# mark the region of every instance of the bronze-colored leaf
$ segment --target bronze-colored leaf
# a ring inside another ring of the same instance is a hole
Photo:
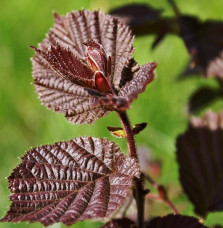
[[[127,218],[123,218],[119,219],[114,219],[102,226],[101,228],[137,228],[138,226],[131,220]]]
[[[136,77],[129,82],[127,82],[125,86],[122,87],[119,92],[119,96],[128,98],[128,101],[131,102],[138,97],[138,94],[143,92],[145,89],[147,84],[151,82],[154,78],[154,69],[155,69],[157,65],[155,62],[151,62],[146,64],[141,67]]]
[[[164,217],[157,217],[153,219],[152,220],[147,227],[148,228],[193,228],[208,228],[199,222],[196,218],[188,216],[170,214]]]
[[[71,225],[77,221],[94,218],[100,218],[110,216],[121,204],[131,191],[134,177],[139,177],[140,173],[139,167],[135,159],[123,155],[115,144],[106,139],[90,138],[85,137],[81,138],[76,138],[67,142],[61,142],[51,145],[43,146],[31,149],[22,159],[20,164],[8,178],[11,193],[10,198],[12,204],[7,214],[1,221],[10,221],[17,222],[27,220],[31,222],[40,222],[46,226],[58,222],[62,222],[67,225]]]
[[[51,68],[65,79],[69,80],[75,84],[87,87],[93,88],[95,87],[94,82],[94,72],[84,63],[75,56],[73,54],[69,49],[67,50],[63,48],[58,44],[57,43],[56,47],[52,46],[50,50],[46,52],[40,50],[32,46],[31,47],[48,63]]]
[[[60,113],[65,113],[66,118],[73,123],[79,124],[88,123],[93,123],[99,118],[104,116],[108,114],[109,112],[100,106],[95,106],[90,93],[82,87],[72,83],[69,81],[57,76],[52,74],[49,69],[41,70],[40,76],[35,78],[35,86],[39,97],[43,104],[47,106],[48,108]],[[38,69],[34,68],[37,76]],[[96,100],[97,95],[94,95]]]
[[[131,34],[129,28],[125,25],[121,24],[118,20],[113,18],[98,11],[91,12],[93,11],[81,10],[83,11],[76,11],[69,13],[64,17],[56,15],[55,25],[49,32],[47,36],[39,46],[39,50],[47,51],[50,45],[54,46],[58,43],[61,46],[65,48],[69,48],[73,54],[77,56],[81,60],[85,61],[85,55],[86,47],[85,43],[87,43],[92,39],[102,45],[104,49],[107,56],[111,56],[111,80],[117,89],[119,88],[119,83],[122,76],[122,71],[124,67],[128,65],[128,61],[130,61],[134,50],[132,45],[134,38]]]
[[[120,22],[116,19],[97,11],[92,12],[85,10],[69,13],[63,17],[55,13],[55,25],[49,32],[44,40],[35,48],[36,54],[33,59],[33,76],[38,95],[43,104],[49,108],[63,114],[73,123],[79,124],[88,123],[92,123],[99,118],[104,116],[111,111],[124,111],[130,107],[131,101],[127,97],[123,97],[125,90],[120,98],[118,96],[119,90],[128,82],[133,81],[138,87],[139,92],[143,91],[145,86],[150,80],[146,77],[147,82],[141,86],[135,82],[134,78],[140,78],[144,70],[139,71],[139,65],[131,58],[134,50],[132,45],[134,39],[128,27]],[[138,97],[134,91],[132,97]],[[150,75],[154,75],[153,74],[151,69]]]
[[[205,217],[209,211],[223,211],[223,199],[222,195],[223,177],[223,114],[217,114],[210,112],[201,118],[192,118],[188,129],[184,134],[179,136],[177,140],[177,157],[179,164],[180,180],[186,193],[193,204],[194,204],[196,213]]]

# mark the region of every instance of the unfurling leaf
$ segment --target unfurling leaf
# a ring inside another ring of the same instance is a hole
[[[188,130],[177,138],[177,157],[179,165],[180,179],[184,189],[189,198],[195,206],[195,212],[204,217],[211,211],[223,211],[223,196],[222,198],[223,185],[223,114],[215,114],[210,112],[201,118],[192,118]]]
[[[188,216],[170,214],[164,217],[157,217],[151,220],[151,221],[147,227],[148,228],[193,228],[208,228],[199,222],[196,218]]]
[[[123,155],[115,144],[106,139],[89,138],[84,137],[82,138],[76,138],[67,142],[61,142],[51,145],[43,146],[31,149],[22,159],[22,161],[18,167],[14,169],[12,174],[8,177],[11,194],[10,197],[12,204],[7,214],[1,221],[10,221],[17,222],[27,220],[31,222],[40,222],[46,226],[58,222],[62,222],[68,226],[79,220],[108,217],[121,205],[123,201],[131,192],[134,177],[139,177],[140,173],[139,167],[135,159]]]
[[[50,51],[46,52],[44,52],[32,46],[31,46],[37,53],[41,55],[44,60],[48,63],[51,68],[65,79],[69,80],[70,81],[75,84],[87,87],[94,88],[94,82],[93,78],[94,76],[94,72],[85,64],[80,60],[69,50],[62,48],[58,43],[56,47],[51,46],[51,47]]]
[[[126,134],[124,130],[122,129],[124,128],[118,127],[110,127],[108,126],[107,128],[110,132],[111,134],[120,138],[122,138],[126,137]]]
[[[136,98],[138,93],[142,92],[147,84],[153,79],[153,71],[156,64],[154,63],[147,64],[150,68],[143,66],[141,71],[139,65],[131,58],[134,50],[132,45],[134,38],[131,34],[128,26],[122,24],[116,19],[97,11],[94,12],[84,10],[70,13],[63,17],[55,13],[55,25],[49,32],[38,48],[31,47],[37,52],[33,59],[33,73],[34,83],[41,102],[50,109],[60,113],[64,113],[66,118],[73,123],[79,124],[90,123],[94,123],[97,119],[106,115],[111,111],[125,111],[130,107],[132,100]],[[138,88],[130,88],[131,85],[122,92],[120,90],[125,86],[127,82],[132,82]],[[143,71],[145,79],[142,79]],[[119,96],[119,90],[121,95]]]
[[[132,130],[134,135],[137,135],[138,134],[146,128],[147,125],[148,124],[144,122],[144,123],[137,124],[133,126]]]
[[[88,42],[89,43],[84,43],[87,47],[87,49],[86,54],[88,63],[91,68],[94,72],[99,71],[101,71],[104,75],[108,76],[110,73],[111,66],[110,65],[111,63],[105,52],[103,48],[100,44],[96,42],[93,39]]]
[[[101,228],[137,228],[138,226],[131,220],[127,218],[123,218],[119,219],[114,219],[102,226]]]
[[[120,138],[126,137],[126,133],[125,132],[123,129],[124,128],[116,127],[107,127],[107,128],[110,132],[111,134]],[[134,135],[136,135],[140,133],[140,132],[146,128],[147,124],[148,123],[139,123],[141,124],[137,124],[133,126],[132,131]]]
[[[102,93],[111,93],[112,91],[107,79],[106,78],[104,75],[101,71],[96,71],[95,76],[95,85],[98,91]]]

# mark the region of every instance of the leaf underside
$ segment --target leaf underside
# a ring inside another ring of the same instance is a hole
[[[223,114],[215,114],[210,112],[201,118],[194,118],[192,119],[188,129],[184,134],[178,137],[177,142],[177,157],[179,165],[180,179],[184,189],[189,198],[195,206],[195,210],[199,215],[206,216],[209,211],[223,211],[223,196],[222,198],[223,183]]]
[[[74,66],[78,64],[77,58],[83,63],[87,64],[85,56],[86,48],[85,43],[92,39],[101,44],[103,47],[107,56],[111,56],[111,73],[108,78],[114,88],[118,90],[128,81],[129,81],[135,76],[139,69],[138,65],[132,58],[132,54],[134,50],[132,44],[134,39],[128,27],[122,24],[115,19],[98,11],[94,12],[83,10],[70,13],[63,17],[55,13],[55,25],[49,32],[46,37],[38,47],[40,51],[38,51],[32,60],[33,64],[33,77],[37,92],[42,103],[49,108],[57,112],[64,113],[67,118],[73,123],[79,124],[88,123],[94,123],[97,119],[106,115],[110,112],[104,107],[96,106],[92,101],[92,95],[85,89],[82,86],[87,84],[88,87],[92,87],[91,80],[92,75],[86,64],[81,71],[76,70],[69,68],[70,65],[65,63],[64,59],[68,59]],[[52,52],[47,56],[43,57],[43,52],[47,53],[50,47],[54,50],[59,46],[66,58],[60,59],[60,56],[55,57]],[[77,82],[77,76],[84,71],[83,79],[76,84],[70,82]],[[59,66],[54,63],[61,60]],[[86,72],[90,72],[90,76],[87,76]],[[66,49],[69,51],[62,51]]]
[[[135,159],[123,155],[115,144],[106,139],[89,138],[84,137],[82,138],[76,138],[67,142],[59,142],[52,145],[43,146],[31,149],[22,159],[22,161],[19,165],[8,178],[9,182],[9,187],[11,192],[10,199],[12,202],[10,209],[5,217],[0,221],[9,221],[16,222],[28,220],[30,222],[40,222],[46,226],[57,222],[61,222],[69,226],[79,220],[108,217],[121,205],[123,201],[131,192],[134,177],[139,177],[140,171],[137,163]]]

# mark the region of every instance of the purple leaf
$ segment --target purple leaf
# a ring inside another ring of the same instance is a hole
[[[108,13],[115,17],[116,17],[121,21],[126,24],[129,25],[134,34],[138,36],[142,35],[155,34],[158,36],[156,38],[152,45],[152,48],[155,48],[165,36],[169,33],[175,33],[177,21],[173,18],[167,18],[161,17],[162,9],[155,9],[147,4],[138,4],[132,3],[134,4],[130,4],[113,9]]]
[[[223,197],[221,197],[223,178],[223,155],[222,151],[223,145],[223,114],[215,114],[210,112],[201,118],[192,118],[188,130],[182,135],[177,138],[177,157],[179,164],[180,180],[186,193],[193,204],[194,204],[196,213],[205,217],[209,211],[223,211]]]
[[[94,123],[97,119],[106,115],[111,111],[124,111],[128,109],[133,99],[129,100],[128,97],[118,96],[119,91],[127,82],[134,81],[135,76],[139,78],[143,70],[139,71],[140,67],[132,58],[134,49],[132,45],[134,38],[131,34],[128,26],[122,24],[116,19],[97,11],[92,12],[83,10],[70,13],[63,17],[55,13],[55,25],[49,32],[47,36],[37,48],[34,47],[36,54],[33,59],[33,77],[37,92],[42,103],[50,109],[60,113],[64,113],[66,118],[73,123],[79,124],[90,123]],[[137,91],[142,92],[149,81],[145,75],[144,85],[138,85],[134,82],[138,87]],[[138,92],[135,90],[132,95],[136,98]],[[153,75],[152,70],[145,73]]]
[[[137,228],[136,224],[131,220],[127,218],[123,218],[119,219],[114,219],[102,226],[101,228]]]
[[[114,143],[104,139],[90,138],[84,137],[82,138],[76,138],[67,142],[61,142],[51,145],[43,146],[31,149],[22,159],[22,161],[18,167],[14,169],[12,174],[8,177],[11,194],[10,197],[12,204],[7,214],[1,221],[8,221],[17,222],[27,220],[31,222],[40,222],[46,226],[58,222],[62,222],[68,226],[79,220],[91,219],[107,217],[117,210],[122,203],[131,192],[134,177],[139,177],[140,173],[139,167],[135,159],[123,155],[118,147]]]
[[[192,113],[199,111],[203,108],[207,107],[209,103],[210,103],[221,97],[221,93],[217,89],[213,89],[208,87],[203,87],[194,92],[190,98],[189,107],[189,111]]]
[[[215,76],[222,78],[223,76],[223,64],[222,60],[223,52],[223,23],[219,21],[213,21],[209,20],[205,22],[200,22],[196,17],[186,16],[179,17],[180,35],[184,41],[189,53],[191,56],[195,64],[201,68],[203,73],[206,77]]]
[[[141,67],[137,75],[131,81],[126,83],[126,85],[121,88],[119,94],[120,97],[127,97],[130,103],[131,102],[137,98],[138,94],[143,92],[145,89],[147,84],[151,82],[154,78],[154,69],[155,69],[157,65],[155,62],[151,62],[146,64]]]
[[[122,24],[118,20],[106,15],[105,15],[98,11],[91,12],[93,11],[82,10],[69,13],[64,17],[58,16],[56,13],[56,18],[54,27],[50,30],[47,36],[39,46],[39,49],[46,52],[51,45],[55,46],[57,43],[61,46],[65,48],[69,48],[71,52],[81,60],[86,61],[85,57],[85,53],[87,49],[85,43],[87,43],[92,39],[102,45],[107,56],[111,56],[111,73],[110,77],[112,82],[117,89],[119,88],[119,82],[121,78],[122,74],[122,70],[128,63],[131,59],[134,50],[132,45],[134,38],[131,33],[128,27]],[[34,58],[34,65],[35,63],[35,56]]]
[[[32,46],[31,47],[48,63],[51,68],[65,79],[69,80],[75,84],[87,87],[94,88],[94,73],[86,64],[81,61],[75,56],[73,54],[69,49],[67,50],[63,48],[58,44],[57,43],[56,47],[51,46],[50,50],[46,52],[40,50]]]
[[[48,69],[44,69],[44,72],[42,69],[40,77],[35,77],[35,86],[39,97],[43,104],[48,107],[48,108],[60,113],[65,113],[66,118],[73,123],[79,124],[88,123],[94,123],[97,119],[106,115],[110,112],[100,106],[95,106],[92,96],[89,92],[82,87],[72,83],[69,81],[57,76],[52,74]],[[93,97],[97,100],[97,95]]]
[[[152,220],[147,227],[148,228],[193,228],[208,228],[199,222],[196,218],[187,216],[170,214],[164,217],[157,217]]]
[[[159,19],[162,10],[157,10],[152,8],[152,7],[145,4],[136,4],[132,3],[134,4],[130,4],[119,7],[114,9],[109,12],[112,16],[118,17],[122,22],[127,24],[131,26],[137,26],[145,24],[157,19]]]

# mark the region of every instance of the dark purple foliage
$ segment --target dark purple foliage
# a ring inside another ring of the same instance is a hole
[[[189,111],[192,113],[194,113],[201,110],[206,107],[208,107],[209,104],[220,98],[222,98],[222,93],[220,90],[209,87],[203,87],[194,92],[190,98],[189,105]]]
[[[102,226],[101,228],[137,228],[136,223],[131,220],[127,218],[124,218],[120,219],[114,219]]]
[[[196,218],[190,217],[189,216],[177,215],[170,214],[164,217],[159,217],[155,218],[151,221],[147,227],[148,228],[208,228],[199,222]]]
[[[202,23],[198,18],[199,17],[182,15],[174,2],[175,1],[169,1],[174,9],[177,17],[160,17],[160,10],[154,9],[144,4],[130,4],[112,10],[110,12],[132,28],[133,33],[137,35],[156,34],[157,36],[153,43],[152,48],[156,47],[167,34],[174,34],[182,38],[192,59],[194,65],[198,66],[202,72],[207,77],[215,76],[222,78],[223,76],[223,63],[222,59],[223,55],[223,23],[219,21],[208,20]]]
[[[194,204],[196,213],[205,217],[209,211],[216,211],[223,210],[223,196],[222,198],[223,183],[223,114],[215,114],[210,112],[201,118],[192,118],[188,130],[182,135],[177,138],[177,159],[179,164],[180,180],[186,193],[193,204]]]
[[[223,76],[223,64],[222,60],[223,50],[223,23],[219,21],[211,21],[211,20],[204,22],[200,22],[197,17],[183,16],[179,18],[180,35],[184,41],[189,53],[191,56],[193,61],[196,65],[200,67],[203,73],[206,77],[211,76],[216,76],[222,78]]]
[[[137,4],[133,3],[131,4],[125,5],[118,8],[116,8],[112,10],[110,10],[109,14],[115,17],[118,16],[116,17],[120,18],[123,23],[128,24],[131,28],[135,26],[140,26],[144,24],[147,24],[152,21],[159,19],[161,14],[162,10],[157,10],[146,4]]]

